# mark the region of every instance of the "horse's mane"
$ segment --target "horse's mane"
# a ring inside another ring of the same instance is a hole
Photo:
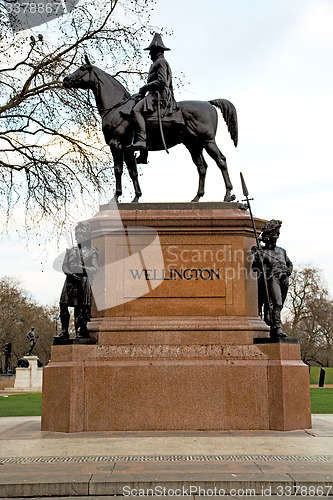
[[[95,66],[93,66],[93,68],[97,76],[99,77],[102,75],[108,79],[117,90],[126,94],[126,97],[130,97],[130,93],[127,90],[119,81],[109,74],[99,68]]]

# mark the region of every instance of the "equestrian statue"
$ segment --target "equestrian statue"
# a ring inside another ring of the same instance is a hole
[[[105,72],[91,64],[87,56],[85,56],[85,64],[64,79],[63,84],[65,88],[92,89],[102,121],[102,128],[106,142],[110,147],[113,157],[116,182],[116,202],[122,194],[122,184],[123,162],[127,167],[136,192],[133,202],[138,202],[142,194],[138,179],[137,163],[147,163],[148,151],[166,150],[178,144],[184,144],[190,153],[199,173],[199,184],[197,193],[192,201],[197,202],[204,194],[205,180],[207,165],[203,155],[203,149],[212,157],[222,173],[226,189],[224,201],[231,202],[236,198],[232,193],[233,186],[230,180],[225,156],[220,151],[215,141],[218,118],[216,108],[220,109],[229,131],[232,140],[237,147],[238,137],[237,115],[234,105],[226,99],[219,99],[208,101],[184,101],[176,102],[173,93],[171,69],[164,57],[164,51],[169,50],[164,44],[160,34],[155,33],[153,40],[145,50],[149,50],[152,63],[148,76],[147,82],[136,95],[131,95],[120,82]],[[135,151],[140,151],[137,158]]]

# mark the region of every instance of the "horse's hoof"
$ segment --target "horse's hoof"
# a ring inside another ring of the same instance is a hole
[[[136,203],[139,202],[139,197],[137,196],[135,196],[132,201],[132,203]]]
[[[198,195],[190,202],[198,202],[200,200],[201,196],[198,196]]]
[[[230,195],[226,195],[224,199],[224,202],[231,202],[235,201],[236,197],[233,193],[233,195],[229,194]]]
[[[120,198],[122,194],[121,192],[119,193],[116,192],[113,198],[112,199],[112,200],[111,199],[109,203],[110,205],[113,200],[115,200],[117,204],[119,202],[119,198]]]

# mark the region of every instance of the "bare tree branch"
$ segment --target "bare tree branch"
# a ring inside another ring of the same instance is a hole
[[[301,346],[301,352],[303,361],[314,361],[318,364],[324,366],[333,366],[333,301],[330,297],[322,276],[320,271],[316,268],[308,266],[301,266],[295,269],[291,277],[287,300],[285,305],[288,310],[287,318],[284,325],[291,336],[299,339]]]
[[[128,3],[117,0],[102,0],[97,7],[83,0],[71,12],[52,24],[53,32],[44,31],[43,36],[28,37],[23,33],[16,34],[14,38],[8,34],[0,38],[0,54],[4,61],[0,74],[0,206],[9,216],[14,203],[23,203],[27,212],[37,213],[42,217],[51,215],[59,223],[59,217],[67,213],[68,204],[80,193],[86,192],[88,197],[97,190],[110,190],[112,160],[108,150],[105,146],[100,126],[100,118],[95,106],[84,92],[64,90],[62,86],[63,78],[79,66],[86,53],[105,70],[120,77],[124,84],[130,82],[139,85],[140,76],[145,75],[141,68],[141,42],[146,33],[150,32],[149,15],[155,0],[138,0]],[[43,31],[43,26],[37,29]]]

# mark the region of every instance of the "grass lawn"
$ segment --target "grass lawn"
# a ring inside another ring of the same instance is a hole
[[[310,388],[311,402],[311,412],[314,413],[323,413],[323,414],[327,413],[332,414],[333,412],[333,388]]]
[[[27,416],[41,416],[42,393],[31,393],[31,394],[5,395],[0,395],[0,417]]]
[[[6,396],[0,395],[0,417],[23,416],[41,416],[41,411],[42,393],[35,393],[33,394],[11,395]],[[326,413],[333,414],[333,388],[310,388],[311,400],[311,413]]]
[[[314,384],[318,385],[319,381],[320,369],[320,367],[311,367],[310,370],[310,384]],[[324,368],[325,372],[325,385],[333,385],[333,367],[328,367],[330,368]]]

